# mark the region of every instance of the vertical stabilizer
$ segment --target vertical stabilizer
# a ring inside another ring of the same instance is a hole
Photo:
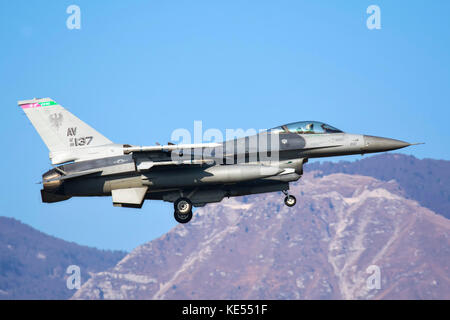
[[[20,101],[18,103],[25,113],[33,125],[51,153],[60,153],[62,152],[69,153],[73,152],[78,153],[85,148],[113,144],[110,140],[82,121],[50,98],[37,99]]]

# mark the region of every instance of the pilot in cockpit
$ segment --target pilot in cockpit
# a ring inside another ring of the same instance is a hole
[[[303,133],[313,133],[314,131],[314,124],[312,123],[308,123],[305,127],[305,132]]]

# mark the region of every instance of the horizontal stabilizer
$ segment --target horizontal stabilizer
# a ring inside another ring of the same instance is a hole
[[[100,169],[91,169],[93,170],[88,170],[71,174],[70,174],[59,176],[56,178],[45,180],[44,182],[60,181],[74,178],[78,177],[85,176],[97,173],[100,173],[104,170]]]
[[[148,188],[147,186],[143,187],[131,188],[122,189],[118,189],[112,190],[112,195],[113,205],[118,207],[122,207],[141,208]]]

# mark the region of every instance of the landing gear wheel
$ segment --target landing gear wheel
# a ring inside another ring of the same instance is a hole
[[[181,223],[185,223],[189,222],[192,218],[192,204],[190,200],[186,198],[179,198],[179,199],[175,201],[174,205],[175,213],[174,211],[174,216],[177,222]]]
[[[177,222],[182,224],[187,223],[191,220],[193,215],[191,210],[188,213],[184,214],[182,214],[176,211],[174,213],[174,217]]]
[[[192,211],[192,204],[190,200],[186,198],[180,198],[174,202],[174,210],[182,214],[186,214],[191,211]]]
[[[293,207],[296,203],[296,199],[295,197],[291,195],[287,195],[284,200],[285,205],[289,207]]]

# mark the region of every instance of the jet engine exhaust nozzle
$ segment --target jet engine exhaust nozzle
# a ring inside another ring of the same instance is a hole
[[[62,176],[60,173],[55,170],[52,170],[43,175],[43,189],[46,191],[52,192],[53,191],[57,191],[62,185],[62,181],[58,179]]]

